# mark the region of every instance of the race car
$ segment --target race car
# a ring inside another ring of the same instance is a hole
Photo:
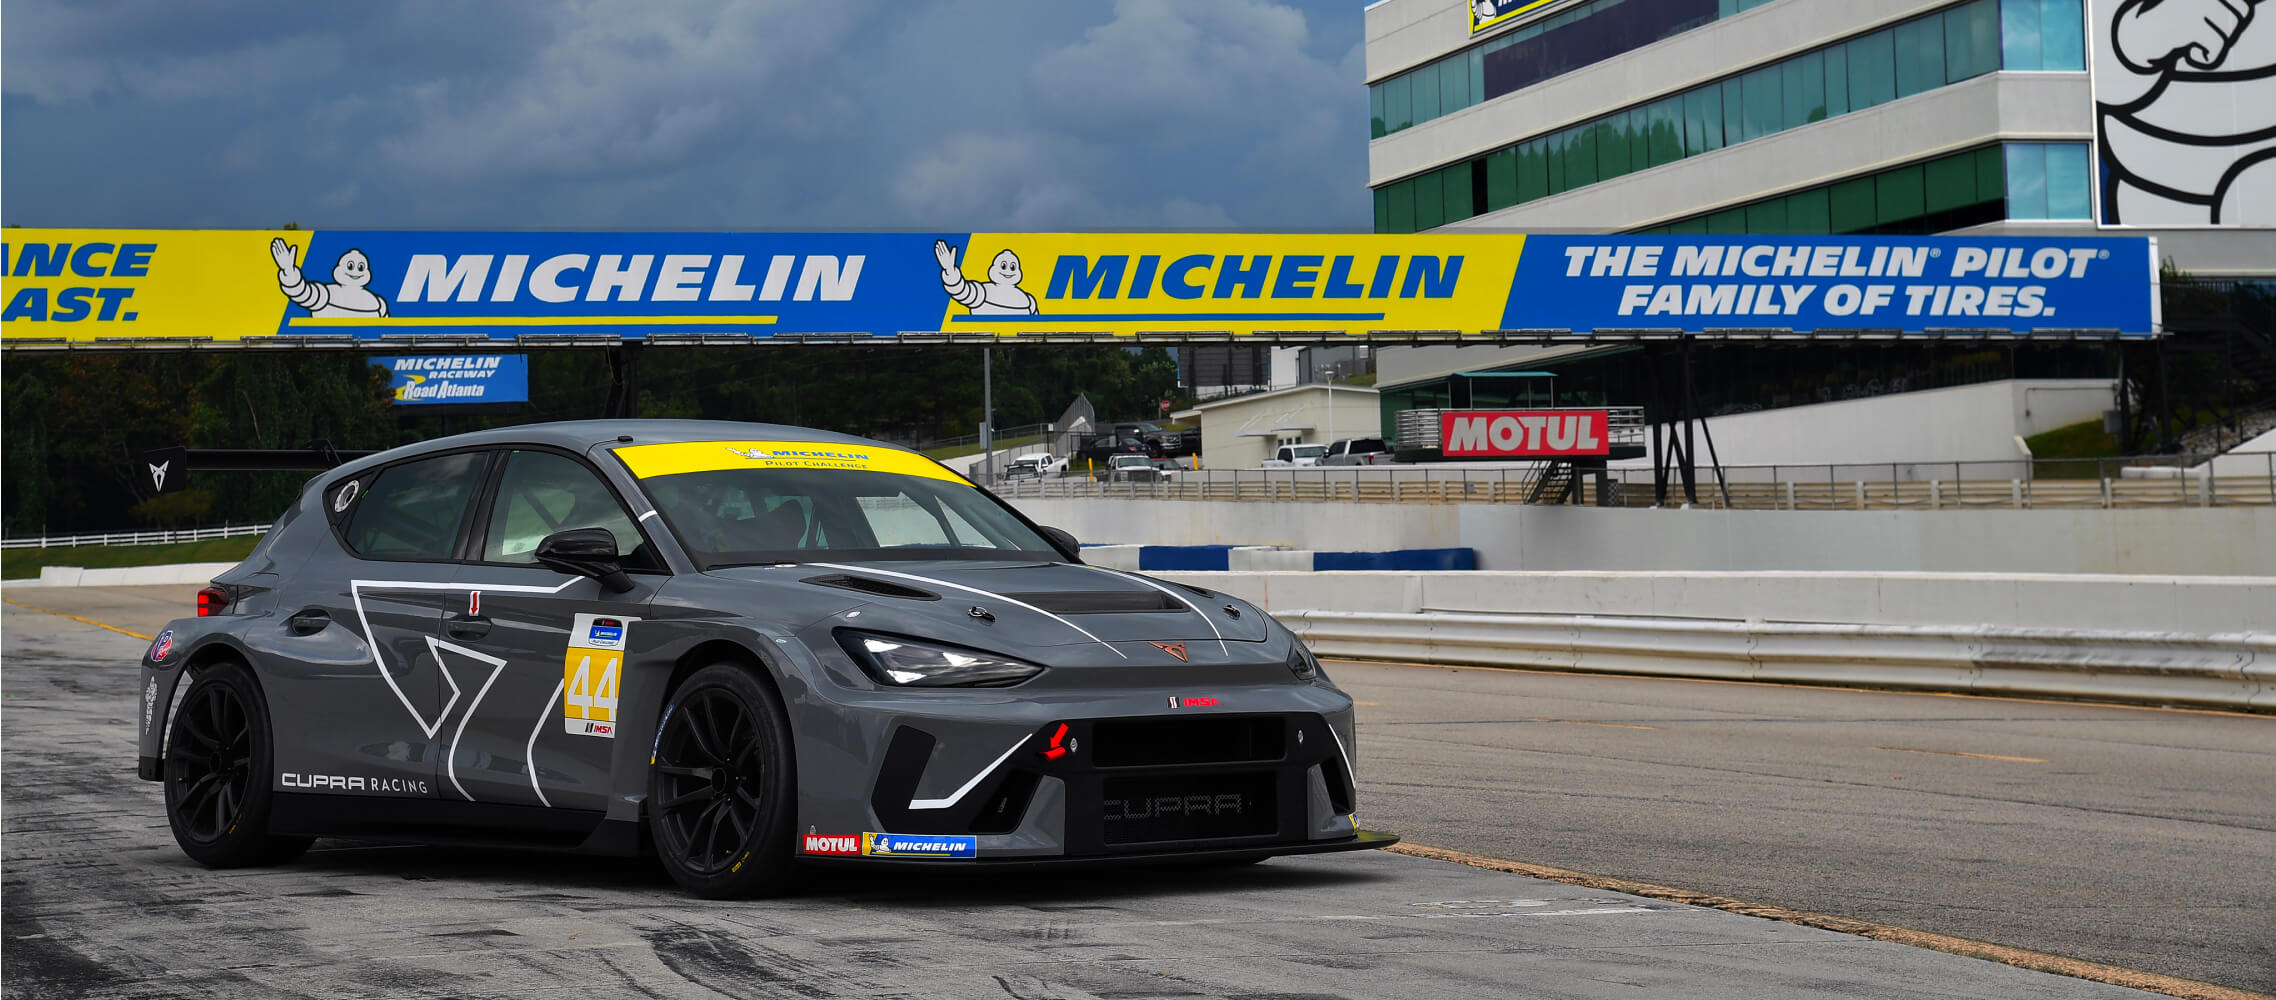
[[[390,841],[518,844],[615,855],[652,851],[688,892],[717,899],[782,891],[795,863],[1024,865],[1164,859],[1213,863],[1386,846],[1397,838],[1359,829],[1355,808],[1353,703],[1291,632],[1250,603],[1210,590],[1082,564],[1074,538],[1042,526],[933,460],[880,442],[791,426],[674,420],[545,423],[453,436],[376,454],[319,474],[246,559],[199,594],[198,615],[169,623],[143,658],[138,775],[164,784],[169,826],[186,855],[214,868],[283,862],[321,836]]]

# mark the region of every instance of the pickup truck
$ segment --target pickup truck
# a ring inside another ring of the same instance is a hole
[[[1326,446],[1315,444],[1283,445],[1276,450],[1275,456],[1262,462],[1260,467],[1269,468],[1304,467],[1318,465],[1326,450]]]
[[[1352,438],[1337,441],[1329,444],[1324,455],[1316,464],[1324,466],[1335,465],[1382,465],[1394,463],[1394,456],[1386,441],[1380,438]]]
[[[1109,466],[1096,474],[1097,480],[1107,482],[1155,482],[1168,478],[1155,465],[1153,460],[1142,454],[1118,454],[1113,457]]]

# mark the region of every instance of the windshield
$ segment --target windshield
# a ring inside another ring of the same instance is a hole
[[[1294,446],[1293,455],[1297,458],[1314,458],[1321,457],[1325,452],[1325,446],[1321,445]]]
[[[898,449],[856,445],[734,441],[639,446],[615,449],[648,494],[683,547],[703,567],[784,562],[884,559],[1064,559],[1044,538],[988,496],[934,462]]]

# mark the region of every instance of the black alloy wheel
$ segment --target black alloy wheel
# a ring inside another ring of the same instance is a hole
[[[673,696],[660,725],[649,782],[648,815],[659,857],[676,881],[692,893],[707,898],[733,898],[780,891],[787,875],[793,802],[793,769],[787,726],[774,691],[742,664],[717,664],[692,674]]]
[[[169,825],[185,854],[208,867],[224,868],[283,861],[307,849],[313,838],[268,836],[267,828],[273,793],[267,780],[272,756],[271,729],[256,686],[241,664],[223,663],[210,666],[192,679],[188,693],[172,718],[165,753],[165,796]]]

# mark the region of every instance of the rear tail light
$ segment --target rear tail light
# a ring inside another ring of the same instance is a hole
[[[219,587],[207,587],[199,591],[197,597],[197,613],[199,617],[205,617],[223,614],[230,605],[230,597],[227,591]]]

